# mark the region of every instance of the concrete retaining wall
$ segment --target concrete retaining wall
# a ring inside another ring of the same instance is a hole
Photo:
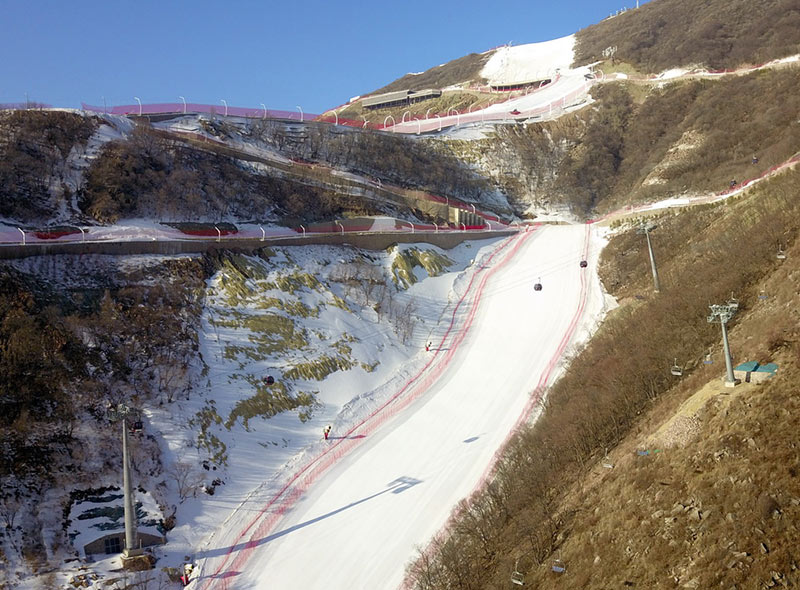
[[[341,245],[350,245],[370,250],[383,250],[395,243],[429,243],[447,250],[465,241],[497,238],[516,233],[516,229],[497,231],[440,232],[384,233],[309,234],[305,237],[301,236],[284,238],[250,239],[223,238],[219,241],[186,240],[160,241],[82,242],[48,243],[37,243],[22,245],[0,245],[0,259],[11,259],[45,255],[64,254],[78,255],[83,254],[132,255],[148,254],[173,255],[192,253],[203,253],[215,250],[229,250],[250,251],[269,246],[307,245],[312,244]]]

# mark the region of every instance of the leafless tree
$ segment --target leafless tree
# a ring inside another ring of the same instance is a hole
[[[17,494],[6,494],[0,500],[0,517],[1,517],[6,529],[10,529],[14,527],[15,521],[21,507],[21,503]]]
[[[204,482],[204,477],[202,473],[198,471],[193,464],[182,460],[178,460],[167,470],[167,474],[175,481],[181,503],[190,496],[195,496],[197,491]]]
[[[403,344],[407,344],[413,334],[416,323],[415,317],[416,306],[413,301],[408,301],[405,306],[395,306],[394,321],[397,332]]]

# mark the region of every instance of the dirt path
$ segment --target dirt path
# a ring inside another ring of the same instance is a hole
[[[755,386],[749,383],[742,383],[733,388],[725,387],[723,383],[718,377],[706,384],[683,402],[674,414],[667,420],[653,433],[647,437],[645,446],[649,449],[668,448],[676,446],[685,446],[699,432],[699,415],[701,411],[710,400],[719,396],[721,403],[717,411],[723,410],[734,397],[751,392]]]

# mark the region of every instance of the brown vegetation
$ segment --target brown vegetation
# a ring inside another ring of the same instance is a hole
[[[372,178],[376,178],[405,188],[420,189],[467,200],[480,200],[481,194],[489,189],[487,181],[451,154],[440,152],[434,144],[399,135],[369,131],[341,130],[329,125],[308,126],[302,142],[288,141],[286,128],[267,122],[253,126],[251,136],[273,145],[282,153],[290,157],[303,158],[323,162],[337,169],[342,169]]]
[[[614,178],[612,192],[617,194],[602,207],[611,209],[630,194],[633,201],[647,201],[685,192],[718,192],[726,188],[731,179],[743,180],[756,177],[770,167],[781,163],[795,153],[800,142],[800,129],[791,113],[800,107],[800,68],[768,71],[716,81],[699,81],[668,85],[661,89],[654,89],[630,116],[625,135],[618,175]],[[756,165],[751,162],[754,155],[759,159]]]
[[[614,82],[597,86],[591,91],[595,102],[587,108],[554,121],[499,129],[496,137],[475,144],[499,169],[496,179],[520,209],[534,197],[569,206],[577,214],[587,215],[593,211],[608,211],[633,203],[651,202],[681,194],[716,193],[728,188],[731,179],[752,179],[794,155],[800,145],[800,127],[795,120],[800,108],[800,68],[795,67],[715,80],[692,80],[651,87],[644,93],[636,84]]]
[[[6,526],[0,533],[18,547],[33,573],[45,568],[53,549],[66,542],[61,529],[52,530],[56,540],[45,540],[37,505],[54,486],[86,486],[108,477],[119,469],[120,450],[113,442],[107,409],[121,401],[139,410],[151,405],[169,403],[179,395],[189,395],[193,383],[187,368],[197,355],[196,331],[199,320],[199,300],[205,276],[199,259],[179,258],[125,269],[110,257],[82,256],[28,258],[24,262],[4,264],[0,272],[0,475],[0,514]],[[159,463],[156,438],[147,435],[133,443],[142,449],[141,457],[152,457],[156,470]],[[52,275],[58,277],[59,288],[52,287]],[[106,291],[97,286],[106,282]]]
[[[147,217],[165,220],[219,221],[225,218],[265,220],[287,218],[287,222],[327,219],[349,212],[361,214],[374,212],[362,200],[294,180],[246,169],[240,160],[224,149],[211,147],[201,149],[187,142],[171,140],[143,126],[136,128],[131,140],[108,143],[87,174],[86,183],[80,201],[82,209],[99,222],[112,223],[123,217]]]
[[[605,449],[624,444],[629,433],[642,426],[642,417],[675,383],[668,369],[675,356],[690,370],[685,382],[698,385],[720,372],[696,368],[707,350],[719,341],[719,327],[706,321],[708,303],[726,301],[734,290],[742,305],[734,322],[743,324],[760,311],[759,286],[775,272],[788,273],[794,286],[785,286],[776,315],[788,329],[777,338],[766,329],[731,331],[735,354],[750,354],[760,361],[779,360],[789,376],[799,374],[800,332],[797,328],[797,261],[780,268],[774,254],[779,240],[794,244],[800,228],[800,206],[793,194],[800,172],[786,173],[734,202],[662,217],[654,238],[662,270],[663,294],[636,299],[611,315],[585,349],[573,360],[568,373],[551,388],[543,414],[534,427],[523,429],[510,444],[489,487],[465,504],[446,536],[408,570],[417,588],[507,589],[515,562],[527,577],[525,582],[540,588],[566,584],[570,587],[607,588],[630,582],[640,587],[673,587],[672,575],[686,582],[697,577],[700,588],[761,579],[775,563],[782,577],[793,576],[791,542],[799,537],[789,521],[772,521],[772,502],[755,503],[763,493],[775,501],[788,518],[798,491],[788,466],[784,475],[759,472],[753,457],[729,468],[738,472],[732,485],[717,481],[708,452],[701,451],[687,464],[680,459],[660,467],[661,456],[637,473],[615,471],[627,487],[603,492],[588,506],[580,492]],[[603,276],[607,286],[621,298],[646,292],[649,271],[642,237],[631,231],[614,237],[604,253]],[[738,429],[758,434],[757,449],[771,443],[771,457],[797,456],[790,419],[763,398],[764,417],[743,417],[747,401],[729,406],[740,421]],[[662,507],[662,499],[689,506],[664,542],[653,540],[668,513],[650,520],[649,514]],[[776,552],[751,569],[752,558],[741,567],[715,561],[735,548],[754,556],[762,540]],[[725,500],[735,489],[743,493],[725,509],[744,518],[742,527],[726,524],[721,511],[709,519],[708,506]],[[742,450],[738,435],[726,436],[723,418],[707,423],[716,433],[715,451],[727,444],[735,455]],[[691,507],[701,511],[707,548],[686,526]],[[777,381],[764,392],[789,402],[791,378]],[[548,567],[561,553],[568,566],[567,581]],[[664,570],[665,564],[684,567],[679,574]],[[770,512],[761,529],[750,525]],[[787,323],[785,313],[794,308],[794,323]],[[656,505],[636,505],[643,495]],[[772,323],[768,315],[749,325]],[[769,353],[766,348],[777,343],[781,353]],[[781,531],[771,535],[764,527],[776,527]],[[573,535],[582,542],[566,544]],[[596,554],[600,565],[593,577]]]
[[[82,148],[98,126],[98,119],[60,111],[14,110],[0,112],[0,216],[10,217],[26,222],[51,217],[54,207],[50,189],[51,183],[59,181],[58,173],[74,147]]]
[[[440,89],[449,86],[466,82],[486,82],[480,75],[480,71],[491,56],[491,52],[479,54],[474,53],[450,61],[444,64],[436,66],[418,74],[407,74],[391,83],[370,93],[371,95],[404,90]]]
[[[52,290],[41,280],[34,289],[37,268],[27,277],[9,267],[3,268],[0,278],[0,426],[3,430],[3,449],[0,476],[13,475],[21,480],[47,476],[49,455],[79,444],[73,437],[75,420],[88,414],[105,424],[106,417],[103,402],[130,400],[170,402],[179,394],[187,391],[187,369],[196,349],[197,293],[204,276],[198,262],[178,259],[166,262],[160,272],[165,280],[155,285],[147,285],[155,269],[149,268],[146,275],[132,270],[125,279],[131,286],[113,288],[100,295],[92,289]],[[169,277],[174,273],[183,277],[178,282]],[[97,272],[97,267],[91,266],[82,272]]]
[[[617,48],[615,59],[631,64],[641,71],[656,73],[670,68],[694,65],[703,65],[711,69],[730,69],[746,64],[760,64],[770,60],[800,53],[800,9],[795,0],[766,0],[755,4],[747,0],[709,0],[688,2],[684,0],[660,0],[648,2],[638,9],[629,11],[591,26],[576,34],[576,64],[586,64],[603,59],[603,51],[612,45]]]

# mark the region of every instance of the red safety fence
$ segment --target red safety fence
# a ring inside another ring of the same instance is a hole
[[[390,129],[404,133],[414,132],[414,130],[404,130],[396,128],[398,122],[391,116],[386,117],[383,122],[378,123],[339,117],[336,113],[324,116],[300,111],[271,110],[263,106],[259,108],[180,102],[182,103],[148,103],[111,106],[99,106],[82,103],[82,110],[126,116],[198,114],[197,113],[241,117],[252,119],[278,119],[293,120],[302,122],[315,121],[344,126],[379,130]],[[462,112],[452,108],[445,112],[427,113],[425,118],[426,132],[436,127],[451,127],[454,123],[448,118],[455,117],[466,117],[463,121],[457,119],[455,124],[485,120],[489,121],[508,118],[506,114],[494,113],[484,118],[479,113],[487,108],[537,91],[559,80],[560,76],[556,76],[555,81],[515,96],[509,96],[503,100],[490,102],[472,111],[472,106]],[[519,113],[516,117],[523,118],[533,116],[537,109]],[[409,116],[408,122],[402,117],[400,124],[423,120]],[[548,110],[564,99],[559,99],[540,111]],[[505,91],[501,94],[508,94],[513,91]]]
[[[695,197],[689,199],[690,204],[696,204],[712,202],[720,198],[745,188],[779,172],[800,161],[800,153],[797,153],[782,163],[772,166],[755,177],[740,183],[734,183],[724,190],[702,197]],[[610,212],[601,216],[587,221],[587,223],[597,223],[622,212],[636,212],[655,211],[648,205],[638,207],[630,206]]]
[[[217,229],[213,228],[197,229],[186,229],[178,228],[179,231],[184,234],[193,236],[212,237],[217,237],[237,234],[239,230]]]
[[[106,113],[118,115],[148,115],[171,114],[211,114],[223,116],[232,116],[256,119],[285,119],[301,121],[309,121],[319,117],[319,115],[297,111],[274,110],[263,108],[242,107],[196,103],[149,103],[112,106],[98,106],[81,103],[83,110],[101,113]]]
[[[483,109],[465,113],[452,110],[447,115],[424,119],[415,119],[391,125],[386,125],[385,129],[393,132],[409,134],[436,131],[441,131],[442,129],[469,123],[511,120],[522,120],[534,117],[556,113],[570,106],[579,97],[586,94],[595,80],[590,79],[576,89],[542,106],[524,110],[487,112]],[[509,97],[505,102],[512,100],[517,100],[518,97]]]
[[[76,234],[81,234],[82,230],[77,227],[53,227],[35,231],[34,232],[34,236],[39,239],[43,240],[58,239],[64,236]]]
[[[223,236],[228,244],[235,244],[236,240],[268,239],[272,240],[292,237],[296,234],[306,235],[319,234],[372,233],[376,234],[421,232],[426,233],[477,231],[489,231],[509,228],[508,224],[493,216],[483,215],[479,210],[478,215],[501,226],[500,228],[489,225],[443,224],[443,225],[415,223],[402,220],[395,220],[393,227],[381,226],[377,228],[372,220],[347,220],[317,223],[290,228],[263,228],[255,223],[255,228],[240,228],[236,229],[155,227],[149,233],[148,240],[178,240],[219,241]],[[31,244],[37,241],[56,240],[60,242],[91,242],[98,243],[130,240],[131,238],[123,233],[115,237],[114,232],[103,226],[88,226],[66,230],[20,228],[0,225],[0,245],[16,245]]]
[[[449,364],[466,335],[475,317],[482,293],[488,279],[508,262],[534,232],[528,232],[509,237],[501,243],[472,277],[468,286],[453,310],[449,325],[433,355],[417,374],[406,382],[394,395],[364,418],[347,430],[341,438],[306,462],[258,512],[241,532],[227,552],[222,562],[213,573],[202,573],[203,590],[214,587],[224,590],[228,589],[232,579],[229,573],[238,572],[250,557],[253,549],[257,547],[307,489],[323,474],[364,440],[364,434],[370,434],[421,395],[439,378]],[[471,295],[471,306],[460,328],[456,326],[458,309],[469,301],[468,295]],[[506,250],[504,257],[493,267],[486,270],[493,259]],[[448,346],[443,346],[452,332],[456,332]]]

